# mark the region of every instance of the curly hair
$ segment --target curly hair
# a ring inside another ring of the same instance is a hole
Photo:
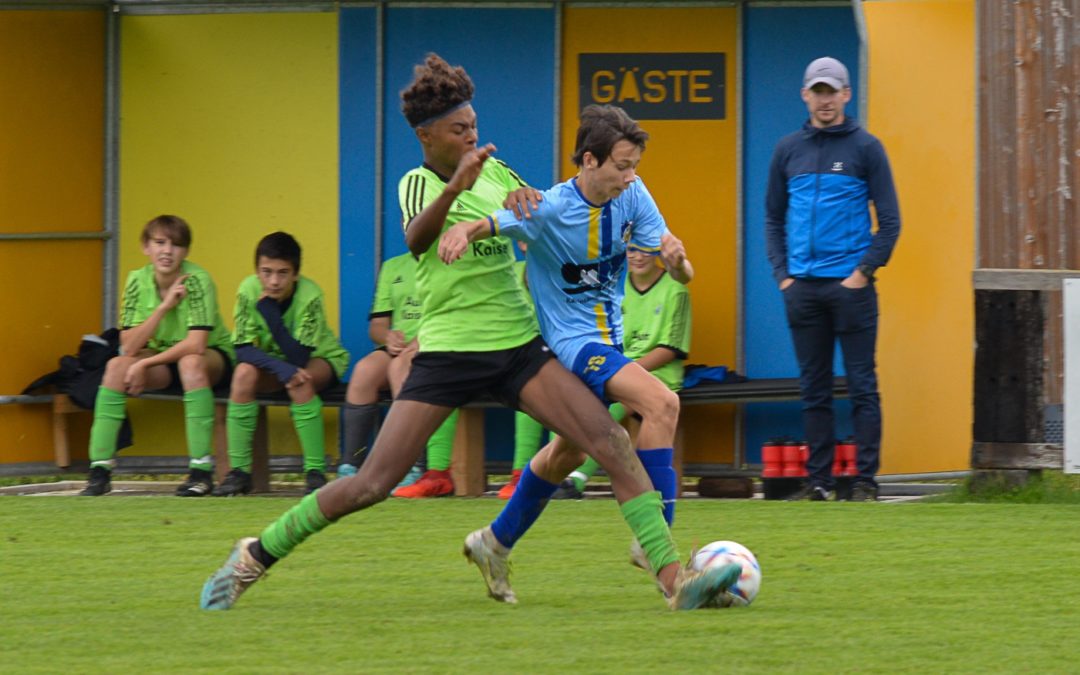
[[[585,152],[591,152],[601,166],[609,156],[614,145],[621,140],[627,140],[643,150],[649,135],[623,109],[616,106],[590,104],[583,109],[580,116],[580,123],[577,133],[574,153],[570,160],[577,166],[582,166]]]
[[[471,100],[475,89],[472,80],[461,66],[451,66],[442,58],[434,53],[428,53],[423,64],[417,64],[414,68],[414,78],[407,88],[401,91],[402,111],[409,124],[414,128]]]

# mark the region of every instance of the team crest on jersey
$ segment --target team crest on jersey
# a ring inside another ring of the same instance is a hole
[[[626,245],[630,242],[632,235],[633,225],[633,221],[625,221],[622,225],[620,231],[622,240]]]

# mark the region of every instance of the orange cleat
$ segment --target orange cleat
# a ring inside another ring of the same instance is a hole
[[[522,469],[514,469],[512,473],[510,481],[501,488],[498,493],[498,498],[507,500],[511,498],[514,493],[522,475]]]
[[[413,484],[397,488],[392,492],[392,496],[404,498],[424,498],[448,496],[453,494],[454,488],[449,470],[440,471],[434,470],[428,470]]]

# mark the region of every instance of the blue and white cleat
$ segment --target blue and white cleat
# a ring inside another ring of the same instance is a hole
[[[738,581],[742,572],[742,565],[734,562],[724,565],[719,565],[698,571],[688,566],[681,567],[677,573],[673,595],[667,599],[672,610],[688,610],[720,606],[726,590]]]
[[[250,554],[249,546],[258,540],[252,536],[238,540],[226,561],[204,584],[200,600],[200,607],[205,610],[226,610],[231,608],[245,590],[266,573],[265,567]]]

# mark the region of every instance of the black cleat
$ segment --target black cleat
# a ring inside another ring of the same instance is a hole
[[[829,492],[823,487],[808,484],[787,498],[787,501],[829,501]]]
[[[199,497],[209,495],[213,489],[212,472],[198,469],[191,469],[189,474],[187,480],[177,487],[175,494],[182,497]]]
[[[305,495],[310,494],[327,484],[327,480],[323,472],[315,469],[306,471],[305,482]]]
[[[231,496],[247,494],[251,492],[252,486],[252,479],[251,474],[239,469],[231,470],[222,483],[212,490],[212,496]]]
[[[101,466],[93,466],[90,471],[86,487],[78,494],[81,496],[101,496],[111,491],[111,471]]]
[[[552,494],[551,499],[558,500],[580,500],[584,498],[584,492],[577,488],[576,484],[573,480],[568,478],[562,481],[559,485],[557,490]]]
[[[851,492],[850,501],[857,502],[872,502],[878,500],[878,488],[869,482],[861,481],[854,485]]]

